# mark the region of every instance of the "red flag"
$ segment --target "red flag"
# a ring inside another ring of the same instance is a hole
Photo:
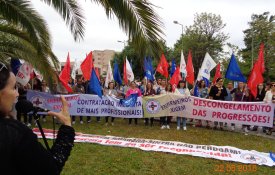
[[[172,91],[174,92],[177,86],[179,81],[183,79],[182,78],[180,74],[180,67],[177,67],[177,68],[174,73],[172,77],[169,82],[172,86]]]
[[[33,70],[30,74],[30,79],[32,79],[36,77],[35,72]]]
[[[261,83],[263,83],[264,80],[261,72],[262,71],[261,67],[257,66],[257,64],[255,63],[248,79],[247,87],[248,86],[249,88],[251,93],[255,98],[257,95],[257,85]]]
[[[264,45],[262,42],[259,49],[258,58],[255,64],[260,67],[260,71],[262,75],[265,71],[265,67],[264,56]]]
[[[85,80],[90,80],[91,73],[93,65],[92,52],[92,50],[86,57],[84,61],[82,62],[80,68],[81,66],[82,73]]]
[[[161,56],[161,58],[160,63],[158,65],[156,71],[157,71],[161,74],[167,78],[168,78],[168,69],[169,65],[163,53]]]
[[[100,78],[99,69],[96,67],[95,66],[95,71],[98,78],[100,81]]]
[[[189,50],[188,59],[186,69],[187,73],[186,80],[189,84],[193,85],[194,83],[194,70],[192,60],[191,50]]]
[[[221,77],[220,67],[220,63],[217,64],[219,65],[217,65],[215,74],[214,78],[212,82],[215,84],[216,80]]]
[[[126,60],[124,61],[123,72],[123,79],[126,86],[128,83],[127,73],[126,66]]]
[[[249,77],[247,85],[248,86],[250,90],[252,95],[255,97],[257,96],[257,88],[258,84],[263,83],[264,79],[262,75],[263,74],[265,70],[264,55],[264,45],[265,44],[261,43],[259,51],[258,58],[254,65]]]
[[[68,52],[67,60],[65,65],[59,76],[59,79],[68,92],[72,92],[72,90],[70,86],[68,85],[68,81],[69,83],[71,73],[70,72],[70,59],[69,54]]]

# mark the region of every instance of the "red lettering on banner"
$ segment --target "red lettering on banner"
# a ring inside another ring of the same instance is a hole
[[[237,114],[222,112],[212,112],[212,118],[222,119],[225,120],[236,121],[240,121],[257,123],[270,123],[270,118],[269,116],[265,116],[254,114],[253,115],[249,114]],[[193,115],[196,114],[198,115],[198,111],[196,110],[194,111],[193,109]]]
[[[151,148],[152,148],[157,145],[145,144],[140,144],[140,147]]]
[[[193,115],[195,116],[199,116],[206,117],[206,111],[204,110],[199,110],[193,109]]]
[[[134,146],[132,147],[136,146],[136,143],[126,143],[125,146]]]
[[[270,110],[272,109],[270,105],[266,106],[264,107],[266,107],[265,111],[268,112],[272,111]]]
[[[53,105],[53,110],[61,110],[62,109],[62,105]],[[71,107],[71,103],[68,103],[68,107],[70,108]]]
[[[200,101],[198,99],[194,99],[194,101],[193,105],[196,106],[198,105],[198,101]]]
[[[122,144],[122,142],[116,141],[106,140],[105,143],[107,144],[118,145]]]

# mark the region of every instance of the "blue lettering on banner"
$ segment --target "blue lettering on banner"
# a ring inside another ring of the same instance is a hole
[[[186,109],[185,105],[181,105],[183,106],[178,106],[171,108],[170,109],[170,113],[182,111],[185,111]]]
[[[120,104],[118,99],[108,96],[104,96],[101,100],[97,95],[83,94],[73,94],[71,95],[65,95],[64,94],[65,98],[70,98],[70,101],[68,101],[70,115],[81,116],[109,116],[113,117],[134,118],[143,118],[142,104],[142,100],[139,96],[137,100],[134,107],[127,107]],[[62,106],[59,95],[52,95],[48,93],[44,93],[30,90],[27,94],[27,99],[33,99],[38,96],[40,97],[40,101],[44,101],[48,103],[41,103],[42,107],[56,112],[61,110]]]

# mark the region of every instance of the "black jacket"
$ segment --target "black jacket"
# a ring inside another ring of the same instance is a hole
[[[0,120],[0,174],[7,175],[30,175],[34,174],[45,175],[51,175],[60,174],[63,167],[70,154],[73,145],[75,133],[73,128],[69,126],[62,125],[59,130],[57,138],[55,142],[50,151],[47,151],[38,140],[36,135],[27,127],[20,122],[12,119],[4,118],[1,115]]]

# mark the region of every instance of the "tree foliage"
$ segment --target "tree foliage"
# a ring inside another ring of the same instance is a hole
[[[201,65],[207,51],[211,55],[213,59],[218,60],[222,57],[223,47],[224,46],[227,39],[228,39],[228,35],[222,31],[226,25],[223,22],[220,16],[221,15],[217,15],[210,13],[195,14],[194,24],[185,28],[183,36],[175,43],[174,48],[174,56],[179,62],[181,49],[183,52],[186,60],[190,49],[192,52],[193,63],[195,72],[197,74]]]
[[[119,66],[119,68],[121,71],[121,75],[123,75],[123,71],[122,73],[124,61],[126,57],[132,66],[134,73],[136,79],[137,77],[141,79],[144,77],[144,67],[143,69],[144,62],[144,58],[149,55],[152,59],[152,64],[154,68],[156,68],[158,63],[159,63],[159,58],[161,57],[155,57],[149,54],[151,53],[149,52],[145,52],[147,53],[145,56],[141,57],[140,56],[139,51],[135,49],[135,48],[131,42],[129,42],[129,45],[125,46],[121,53],[116,53],[112,62],[113,65],[114,61],[115,60],[116,60]],[[173,56],[173,52],[172,48],[167,47],[166,43],[163,41],[159,41],[159,46],[160,44],[163,49],[163,53],[165,54],[167,60],[170,61],[171,61]],[[160,75],[156,73],[156,77],[160,77]]]
[[[19,58],[28,61],[44,75],[44,77],[53,77],[54,70],[51,65],[52,62],[57,68],[58,60],[51,49],[51,37],[45,21],[31,5],[30,0],[0,0],[0,60],[6,60],[11,57]],[[160,55],[162,48],[159,42],[162,38],[163,33],[162,29],[163,25],[160,18],[154,10],[154,5],[146,0],[139,0],[135,1],[129,0],[119,0],[115,1],[111,0],[91,0],[91,2],[100,4],[105,10],[107,17],[111,18],[115,15],[119,21],[119,25],[129,37],[133,47],[139,51],[140,56],[144,55],[148,52],[156,56]],[[60,14],[72,33],[76,41],[81,40],[84,36],[84,18],[82,10],[78,2],[74,0],[40,0],[50,6],[51,6]]]
[[[259,47],[262,42],[265,46],[264,55],[266,72],[264,74],[265,80],[269,81],[275,79],[275,24],[275,15],[270,15],[269,11],[262,14],[253,14],[251,17],[251,21],[247,24],[249,24],[249,28],[245,30],[244,31],[244,39],[245,47],[242,51],[242,55],[244,60],[244,62],[242,65],[245,69],[244,73],[247,75],[251,72],[250,71],[258,56]],[[252,57],[253,59],[253,63],[252,62]]]

